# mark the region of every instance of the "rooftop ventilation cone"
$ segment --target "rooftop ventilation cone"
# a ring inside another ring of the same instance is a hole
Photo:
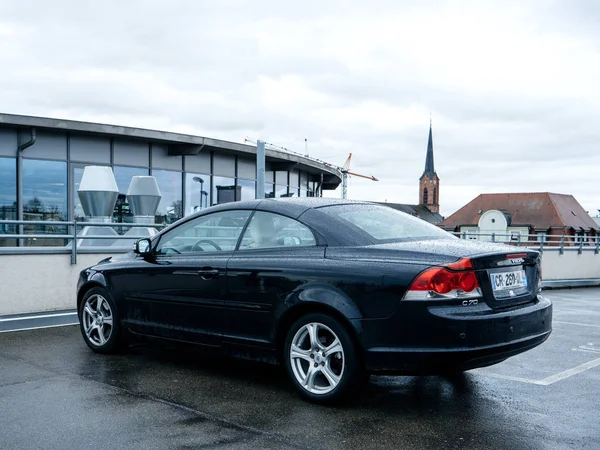
[[[78,194],[86,217],[92,217],[98,220],[106,219],[112,217],[113,212],[118,196],[118,187],[113,173],[111,167],[97,166],[86,166],[78,190]]]
[[[133,215],[133,222],[139,224],[154,224],[156,212],[162,196],[155,177],[151,176],[133,176],[127,194],[127,200]],[[119,240],[112,244],[113,247],[131,246],[138,240],[142,238],[152,237],[159,232],[156,228],[149,226],[147,227],[131,227],[124,235],[132,238],[131,240],[127,239]]]
[[[86,166],[79,186],[78,193],[86,218],[86,222],[111,222],[114,208],[118,197],[118,189],[114,175],[110,167],[100,166]],[[108,236],[106,237],[118,236],[118,234],[112,227],[88,225],[84,227],[78,236]],[[102,238],[100,239],[78,239],[77,247],[105,247],[113,245],[118,239]]]
[[[151,176],[133,176],[127,194],[127,198],[131,211],[134,216],[134,222],[139,223],[153,223],[155,214],[159,205],[161,198],[161,193],[155,177]],[[151,219],[149,222],[147,218]]]

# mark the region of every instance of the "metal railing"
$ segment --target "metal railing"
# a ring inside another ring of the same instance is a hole
[[[71,264],[77,264],[77,253],[122,253],[131,250],[131,246],[113,246],[79,247],[78,242],[84,240],[119,240],[136,241],[144,237],[129,236],[121,234],[105,235],[85,235],[79,234],[79,229],[87,227],[106,227],[123,230],[133,228],[153,228],[160,230],[168,225],[161,224],[127,223],[97,222],[58,221],[34,221],[0,220],[0,240],[15,240],[18,245],[0,247],[0,254],[29,253],[71,253]],[[31,245],[32,240],[66,240],[65,244],[57,246],[39,246]],[[23,232],[26,226],[38,228],[52,228],[52,232],[45,231],[39,232]],[[5,232],[11,229],[16,232]]]
[[[527,234],[513,233],[484,233],[463,231],[450,233],[462,239],[500,243],[521,247],[526,247],[543,252],[547,250],[556,251],[562,254],[566,251],[576,251],[580,254],[586,251],[594,251],[595,255],[600,253],[600,236],[570,235]]]
[[[130,250],[131,246],[108,246],[80,247],[77,241],[88,240],[121,240],[136,241],[142,238],[120,234],[112,235],[81,235],[78,230],[85,227],[108,227],[122,231],[131,228],[153,228],[160,230],[168,225],[160,224],[93,222],[63,221],[36,221],[0,220],[0,241],[9,239],[15,240],[18,245],[14,246],[0,246],[0,254],[31,253],[71,253],[71,264],[77,264],[77,253],[122,253]],[[566,251],[576,251],[580,254],[587,251],[592,251],[596,254],[600,254],[600,236],[530,234],[510,233],[485,233],[464,231],[450,233],[462,239],[501,243],[518,247],[525,247],[540,251],[558,251],[561,255]],[[39,240],[64,240],[66,244],[57,246],[31,246],[32,240]],[[25,230],[27,226],[47,229],[43,231]],[[47,228],[52,228],[52,232],[48,232]]]

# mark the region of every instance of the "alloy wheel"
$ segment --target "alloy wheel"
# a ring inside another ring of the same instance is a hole
[[[345,365],[344,351],[340,340],[331,328],[321,323],[312,322],[304,325],[296,332],[292,340],[289,357],[293,373],[299,384],[307,391],[313,394],[320,395],[327,394],[336,388],[343,378]]]
[[[110,338],[113,330],[113,314],[109,303],[102,295],[94,294],[88,298],[83,307],[82,312],[82,318],[85,334],[89,342],[94,345],[99,347],[105,345]]]

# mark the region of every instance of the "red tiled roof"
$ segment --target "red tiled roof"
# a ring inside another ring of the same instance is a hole
[[[464,225],[477,225],[481,214],[489,210],[500,210],[511,214],[511,225],[528,225],[541,229],[547,229],[551,227],[563,227],[588,230],[600,228],[572,195],[547,193],[515,193],[493,194],[482,194],[437,225],[444,228],[454,228]]]

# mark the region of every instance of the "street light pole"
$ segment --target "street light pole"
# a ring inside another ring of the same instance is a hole
[[[256,172],[257,183],[256,192],[256,199],[265,199],[265,142],[260,140],[257,141]]]
[[[200,199],[200,210],[204,209],[203,208],[203,188],[204,180],[201,178],[197,176],[195,176],[192,180],[200,183],[199,201]]]

